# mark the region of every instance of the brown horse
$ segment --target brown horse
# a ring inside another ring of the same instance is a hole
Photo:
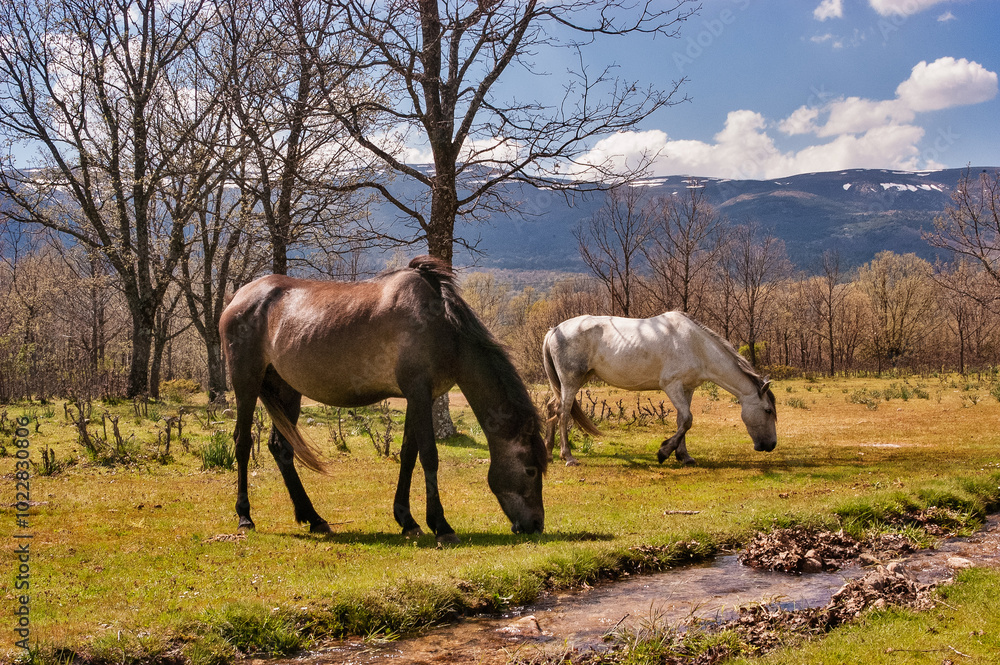
[[[329,533],[329,524],[316,513],[293,465],[293,458],[312,470],[323,471],[323,464],[296,428],[302,395],[332,406],[355,407],[393,397],[405,397],[407,404],[394,515],[406,536],[422,534],[411,514],[409,496],[412,476],[418,453],[426,480],[427,523],[439,542],[459,541],[444,516],[437,486],[438,458],[432,423],[432,401],[458,383],[487,437],[491,460],[487,479],[515,533],[543,531],[542,477],[549,457],[540,434],[539,416],[524,385],[502,347],[493,338],[458,293],[449,266],[428,256],[414,258],[408,267],[361,283],[309,281],[271,274],[242,287],[222,315],[220,328],[236,399],[237,419],[234,435],[239,478],[236,508],[240,528],[253,528],[248,495],[247,468],[251,450],[251,426],[258,397],[274,421],[269,444],[294,504],[296,521],[309,523],[311,532]]]

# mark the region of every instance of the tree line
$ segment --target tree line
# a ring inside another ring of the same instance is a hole
[[[644,317],[679,308],[721,333],[763,371],[779,377],[801,372],[826,373],[951,370],[965,372],[996,367],[1000,346],[1000,282],[997,271],[1000,254],[983,242],[997,226],[999,174],[968,175],[927,240],[951,251],[952,261],[931,263],[914,255],[882,251],[866,264],[852,268],[842,265],[835,252],[824,252],[811,273],[794,269],[784,254],[783,244],[751,220],[732,224],[716,214],[697,186],[676,197],[643,201],[637,187],[610,195],[605,208],[579,226],[581,257],[592,266],[592,274],[501,275],[468,270],[462,277],[463,294],[487,326],[507,345],[519,370],[528,381],[544,382],[539,353],[547,329],[582,313]],[[31,396],[83,395],[110,398],[127,394],[131,343],[125,290],[115,272],[83,246],[59,247],[51,239],[33,244],[9,241],[0,273],[0,402]],[[210,350],[183,289],[175,284],[168,292],[153,331],[157,351],[153,375],[156,382],[187,378],[208,389],[210,382]],[[344,279],[357,279],[379,269],[359,251],[352,262],[341,264]],[[269,272],[263,256],[245,278]],[[400,253],[394,265],[403,265],[406,257]]]

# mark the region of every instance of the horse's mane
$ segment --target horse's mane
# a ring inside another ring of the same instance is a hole
[[[530,442],[535,463],[543,471],[547,468],[548,453],[540,434],[541,424],[539,414],[522,380],[518,374],[505,348],[482,323],[462,297],[456,284],[454,272],[448,264],[437,258],[429,256],[418,256],[409,263],[409,268],[417,271],[441,295],[447,320],[464,340],[479,350],[483,359],[489,366],[493,377],[514,412],[508,421],[510,425],[504,435],[512,438],[526,435]]]
[[[706,325],[684,313],[683,314],[688,319],[716,341],[722,348],[726,350],[736,363],[743,373],[751,379],[759,389],[769,380],[759,374],[745,357],[739,353],[729,341],[713,330]]]

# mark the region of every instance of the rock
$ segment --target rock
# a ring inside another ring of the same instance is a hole
[[[542,631],[535,616],[529,615],[519,619],[512,623],[497,630],[509,636],[530,637],[537,637],[542,635]]]
[[[956,557],[950,557],[946,560],[946,564],[949,568],[957,570],[965,569],[973,567],[974,563],[970,559],[954,556]]]
[[[907,579],[913,579],[912,575],[905,565],[899,562],[891,562],[886,566],[886,570],[894,575],[906,578]]]
[[[803,573],[815,573],[822,572],[823,568],[823,562],[814,557],[808,557],[801,563],[801,569]]]
[[[880,563],[878,559],[874,556],[868,553],[863,553],[859,556],[859,560],[862,566],[872,566],[876,565]]]

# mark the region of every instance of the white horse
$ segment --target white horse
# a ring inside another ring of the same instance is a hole
[[[662,389],[677,410],[677,432],[659,446],[658,459],[661,464],[672,453],[684,464],[694,464],[686,449],[685,436],[692,423],[690,405],[695,388],[710,380],[740,399],[741,415],[757,451],[772,451],[776,445],[776,404],[769,380],[758,375],[749,363],[721,336],[679,312],[673,311],[648,319],[585,315],[570,319],[549,330],[543,341],[544,368],[555,396],[549,403],[546,443],[550,456],[554,446],[554,432],[557,419],[561,441],[561,456],[568,466],[578,464],[570,451],[567,432],[571,418],[588,433],[599,437],[601,433],[580,407],[576,395],[586,380],[595,377],[613,386],[635,391]]]

